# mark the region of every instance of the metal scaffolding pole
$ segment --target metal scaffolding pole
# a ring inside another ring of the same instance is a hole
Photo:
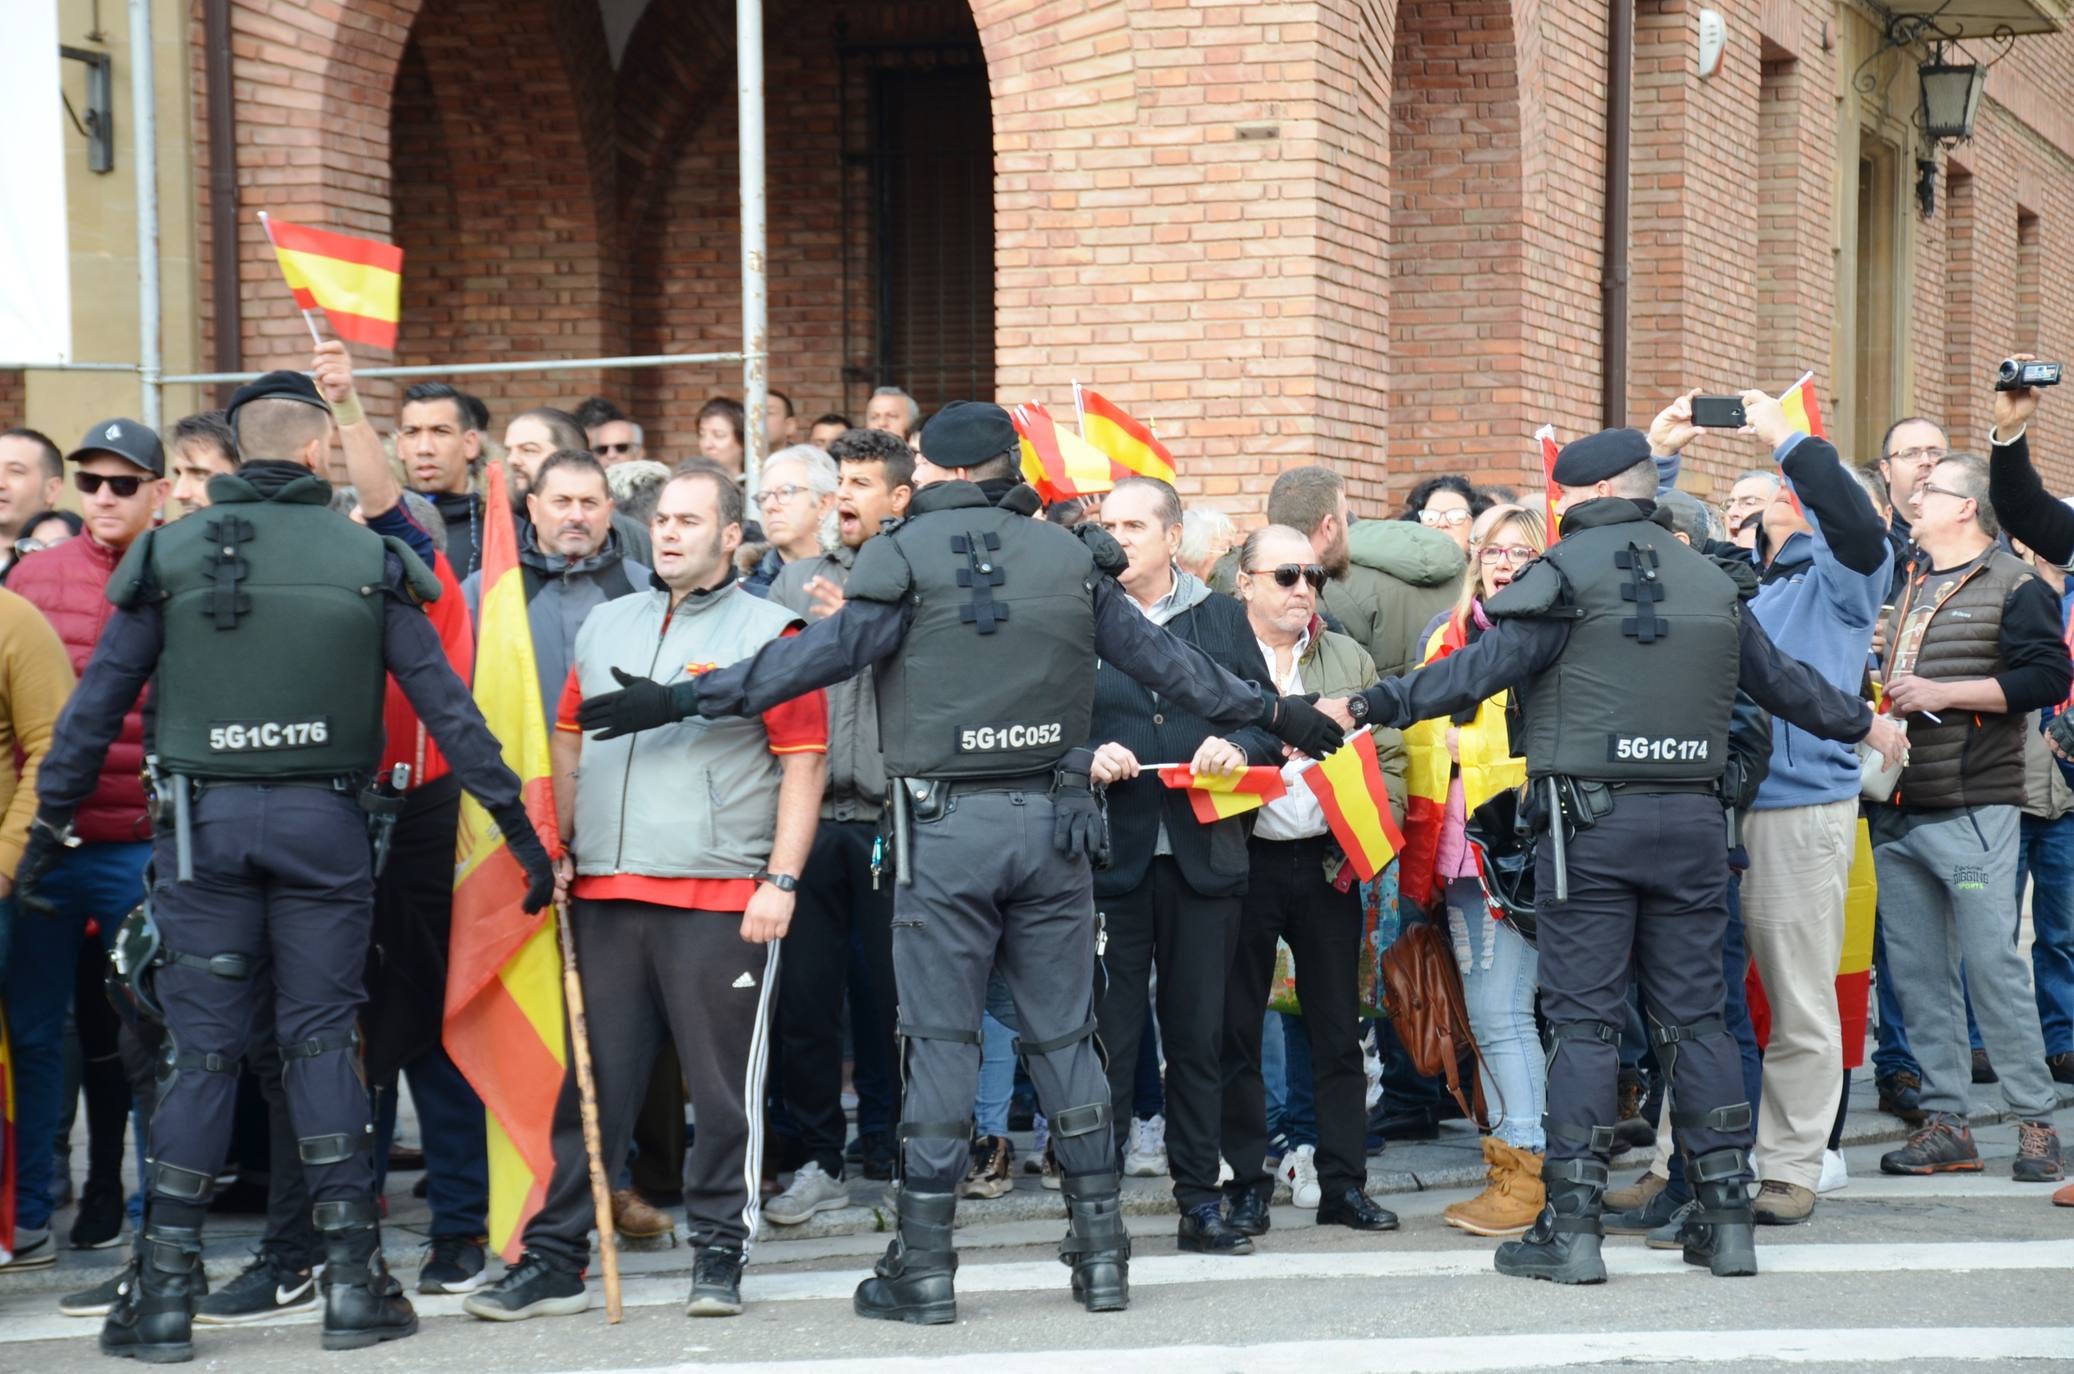
[[[766,209],[763,34],[761,0],[737,0],[738,97],[744,376],[744,463],[748,491],[755,493],[766,444],[765,420],[768,385],[768,304],[766,270]]]
[[[151,0],[129,0],[129,29],[137,211],[139,367],[143,424],[157,432],[162,423],[162,376],[160,234],[157,181],[155,79]]]

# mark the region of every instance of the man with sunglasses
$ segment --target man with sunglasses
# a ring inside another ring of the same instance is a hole
[[[47,1145],[22,1151],[17,1173],[19,1242],[11,1268],[54,1260],[56,1244],[50,1232],[52,1153],[48,1147],[62,1109],[64,1024],[71,1005],[75,970],[90,922],[97,926],[103,950],[143,892],[143,874],[151,852],[152,825],[140,776],[146,747],[142,695],[124,714],[93,786],[72,820],[79,846],[62,851],[35,896],[43,911],[30,908],[19,922],[4,994],[15,1057],[19,1140]],[[135,420],[119,417],[96,423],[68,458],[82,503],[84,534],[25,559],[9,578],[9,588],[35,605],[63,640],[75,673],[82,673],[115,612],[103,592],[131,543],[153,526],[167,493],[164,450],[156,433]]]
[[[1634,961],[1676,1106],[1672,1115],[1702,1207],[1686,1232],[1685,1258],[1721,1276],[1755,1274],[1753,1218],[1741,1171],[1754,1124],[1725,1020],[1721,949],[1727,922],[1727,847],[1717,790],[1738,685],[1766,709],[1824,739],[1866,740],[1891,759],[1907,746],[1894,725],[1777,650],[1740,602],[1755,592],[1651,519],[1658,478],[1649,441],[1637,430],[1608,430],[1567,444],[1554,467],[1563,538],[1486,606],[1495,627],[1456,655],[1327,707],[1352,723],[1400,725],[1449,714],[1509,686],[1519,691],[1531,815],[1548,835],[1539,850],[1543,1008],[1554,1030],[1548,1090],[1545,1210],[1525,1237],[1498,1248],[1498,1273],[1581,1285],[1606,1279],[1599,1243],[1628,971]]]
[[[1147,620],[1113,579],[1129,565],[1115,541],[1093,525],[1071,532],[1035,518],[1039,498],[1020,480],[1016,432],[1005,410],[991,403],[950,402],[926,426],[909,518],[861,547],[839,611],[735,664],[674,684],[621,676],[626,688],[585,699],[580,724],[604,739],[688,718],[745,715],[872,669],[886,766],[907,816],[895,822],[897,861],[893,947],[906,1073],[898,1236],[852,1303],[859,1316],[931,1325],[955,1321],[953,1218],[972,1136],[984,994],[997,961],[1016,999],[1024,1055],[1050,1125],[1068,1209],[1069,1233],[1061,1248],[1075,1298],[1095,1313],[1127,1308],[1129,1237],[1123,1225],[1109,1090],[1094,1041],[1091,980],[1096,954],[1092,868],[1109,850],[1089,749],[1097,656],[1223,730],[1254,723],[1316,758],[1338,749],[1342,733],[1307,700],[1273,697]]]

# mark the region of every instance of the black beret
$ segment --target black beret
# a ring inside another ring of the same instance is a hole
[[[226,422],[235,428],[237,413],[242,406],[253,401],[275,399],[297,401],[330,413],[329,408],[309,374],[284,370],[267,373],[241,387],[233,394],[226,412]]]
[[[1018,437],[1008,413],[997,404],[954,400],[943,407],[925,424],[919,448],[929,463],[941,468],[970,468],[1017,449]]]
[[[1585,487],[1610,478],[1652,458],[1648,439],[1641,431],[1630,428],[1604,430],[1570,442],[1560,450],[1552,475],[1556,483],[1568,487]]]

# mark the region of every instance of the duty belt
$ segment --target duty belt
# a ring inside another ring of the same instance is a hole
[[[1715,796],[1718,791],[1717,781],[1680,780],[1675,781],[1626,780],[1622,781],[1609,781],[1606,785],[1616,792],[1631,795],[1700,795]]]
[[[1047,769],[1043,771],[1011,776],[978,778],[947,778],[941,780],[941,784],[951,796],[982,793],[1050,792],[1057,774],[1057,769]]]

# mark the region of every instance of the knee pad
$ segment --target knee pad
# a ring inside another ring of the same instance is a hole
[[[1027,1063],[1030,1058],[1046,1055],[1067,1049],[1085,1039],[1092,1039],[1097,1057],[1106,1076],[1109,1065],[1107,1053],[1097,1033],[1098,1021],[1091,1013],[1083,1025],[1062,1035],[1041,1041],[1026,1041],[1017,1036],[1014,1042],[1015,1053]]]
[[[1591,1021],[1555,1023],[1551,1028],[1551,1041],[1546,1058],[1546,1068],[1551,1070],[1565,1043],[1572,1041],[1589,1041],[1617,1047],[1621,1033],[1619,1028],[1608,1023]]]
[[[1112,1108],[1110,1102],[1104,1101],[1065,1109],[1049,1117],[1051,1134],[1056,1137],[1073,1138],[1093,1133],[1111,1125]]]
[[[150,1161],[150,1194],[152,1198],[192,1207],[205,1209],[213,1197],[215,1186],[214,1174],[193,1170],[162,1160]]]
[[[1674,1105],[1669,1114],[1670,1124],[1676,1129],[1703,1129],[1726,1133],[1744,1132],[1750,1130],[1754,1119],[1751,1107],[1747,1101],[1705,1110],[1681,1110]]]
[[[1689,1158],[1688,1165],[1690,1178],[1696,1184],[1711,1184],[1737,1178],[1745,1169],[1744,1152],[1738,1149],[1721,1149]]]
[[[328,1234],[371,1228],[378,1225],[379,1216],[376,1203],[370,1197],[316,1202],[312,1209],[312,1223],[318,1231]]]
[[[1675,1080],[1675,1066],[1680,1053],[1679,1047],[1684,1042],[1727,1035],[1724,1017],[1716,1014],[1700,1018],[1692,1023],[1667,1025],[1650,1016],[1650,1039],[1667,1080]]]

